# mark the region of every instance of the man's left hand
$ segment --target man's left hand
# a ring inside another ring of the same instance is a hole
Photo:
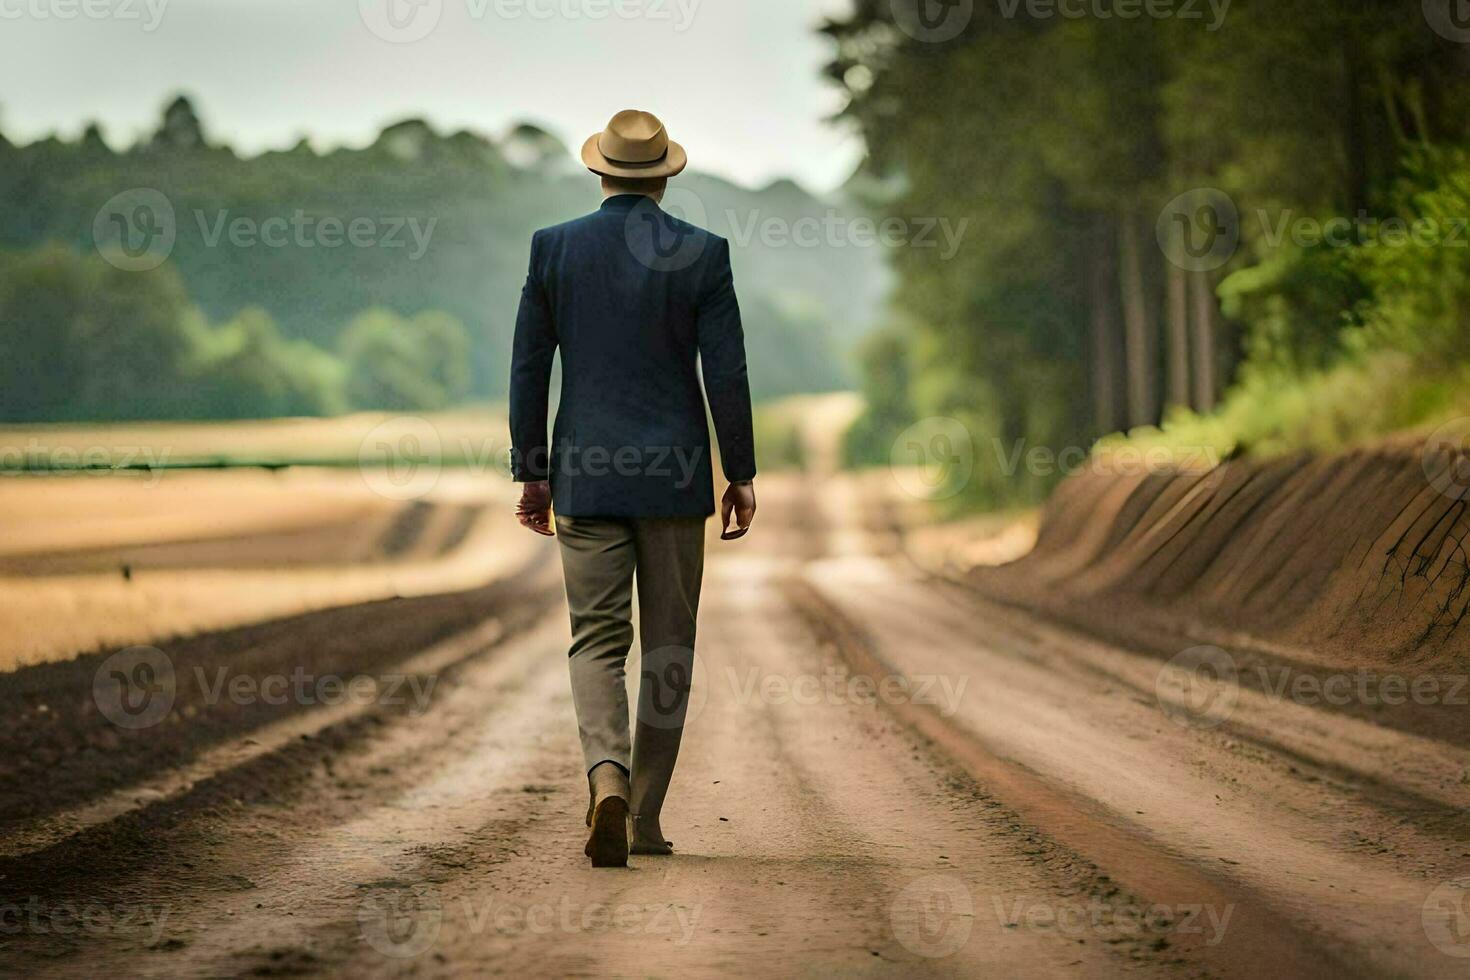
[[[552,500],[550,484],[546,481],[525,482],[516,513],[517,518],[522,525],[542,535],[553,536],[551,521],[551,512]]]

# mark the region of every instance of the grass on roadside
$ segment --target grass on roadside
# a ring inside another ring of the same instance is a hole
[[[1321,372],[1284,382],[1261,375],[1245,377],[1216,412],[1206,416],[1182,410],[1172,412],[1161,427],[1140,429],[1102,439],[1100,451],[1125,445],[1144,450],[1166,448],[1181,457],[1197,458],[1204,450],[1222,458],[1241,453],[1264,459],[1295,451],[1340,452],[1407,430],[1430,430],[1456,417],[1470,415],[1470,369],[1456,367],[1429,376],[1421,363],[1404,354],[1384,350],[1344,362]]]

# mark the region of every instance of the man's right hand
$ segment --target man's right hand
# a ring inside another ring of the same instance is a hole
[[[521,498],[517,507],[516,516],[522,525],[542,535],[552,536],[551,519],[552,496],[549,481],[535,481],[524,484]]]
[[[731,540],[743,536],[753,521],[756,511],[756,498],[752,482],[731,483],[722,498],[721,510],[722,524],[722,539]],[[730,530],[730,524],[732,511],[736,519],[736,529]]]

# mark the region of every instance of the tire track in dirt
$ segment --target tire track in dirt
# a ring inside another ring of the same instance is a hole
[[[1422,906],[1435,884],[1453,876],[1464,833],[1418,808],[1410,818],[1399,795],[1379,793],[1371,778],[1349,782],[1300,766],[1290,754],[1241,744],[1237,737],[1175,726],[1132,674],[1159,670],[1129,655],[977,602],[962,604],[944,598],[945,590],[877,562],[856,576],[826,564],[809,569],[806,608],[861,673],[934,671],[983,683],[953,718],[942,718],[934,707],[905,702],[894,708],[905,721],[933,740],[1047,837],[1093,859],[1129,889],[1154,903],[1224,905],[1237,910],[1224,943],[1199,951],[1210,968],[1229,974],[1453,976],[1454,961],[1431,945],[1421,926]],[[1320,752],[1334,752],[1329,737],[1345,735],[1370,757],[1369,766],[1412,748],[1410,738],[1343,719],[1333,728],[1326,717],[1300,718],[1287,712],[1275,724],[1277,739],[1321,740]],[[1412,782],[1424,773],[1405,774],[1413,792],[1444,796],[1451,788]],[[1244,718],[1260,716],[1256,703],[1246,701]]]
[[[320,688],[325,679],[367,678],[384,693],[408,680],[400,665],[413,654],[495,617],[508,634],[523,628],[554,603],[559,588],[548,568],[529,565],[509,579],[470,591],[345,606],[157,644],[148,656],[157,696],[168,699],[168,714],[140,729],[118,727],[102,709],[100,696],[116,692],[105,673],[112,650],[79,656],[65,662],[41,664],[0,675],[0,712],[11,722],[0,730],[0,780],[16,788],[0,800],[0,826],[6,836],[26,832],[47,816],[112,793],[124,793],[153,774],[189,764],[198,755],[286,717],[313,713],[336,688]],[[249,697],[235,695],[235,683],[247,684]],[[265,678],[284,678],[274,691],[265,685]],[[167,668],[173,679],[167,686],[159,672]]]
[[[538,730],[555,724],[555,715],[537,709],[559,678],[536,662],[562,642],[557,630],[542,627],[445,673],[440,692],[424,715],[367,713],[197,784],[184,797],[145,808],[35,854],[0,862],[6,906],[32,900],[46,911],[93,904],[154,910],[166,916],[166,935],[159,941],[136,935],[67,936],[41,932],[22,933],[11,950],[59,976],[99,976],[112,972],[229,975],[253,955],[265,965],[284,948],[303,962],[318,955],[309,945],[294,942],[314,925],[357,910],[354,886],[381,883],[415,848],[435,847],[447,854],[458,835],[445,830],[446,821],[464,818],[444,811],[443,800],[456,794],[474,804],[524,791],[511,772],[512,744],[535,746]],[[514,696],[529,684],[535,697]]]

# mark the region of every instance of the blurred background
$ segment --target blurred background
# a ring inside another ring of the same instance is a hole
[[[740,243],[737,256],[757,398],[850,388],[857,378],[853,349],[879,320],[891,278],[881,249],[774,240],[765,230],[805,219],[845,223],[864,212],[850,185],[858,140],[824,121],[842,100],[820,75],[831,46],[817,33],[820,7],[769,2],[732,9],[689,2],[566,18],[551,4],[402,4],[427,33],[403,32],[352,5],[323,6],[208,0],[137,12],[139,19],[17,18],[7,30],[5,69],[3,201],[5,363],[0,418],[9,422],[329,416],[359,410],[432,411],[505,397],[510,339],[532,231],[595,209],[600,189],[571,153],[624,103],[654,107],[693,152],[695,169],[677,184],[687,212]],[[61,56],[81,66],[63,82],[34,85]]]
[[[931,416],[959,420],[977,457],[952,503],[962,511],[1037,502],[1062,474],[1006,464],[1017,445],[1059,451],[1132,429],[1141,443],[1217,453],[1335,447],[1456,413],[1466,349],[1470,29],[1457,2],[1192,0],[1133,6],[1058,2],[657,3],[568,11],[531,2],[344,4],[137,1],[88,9],[41,5],[8,19],[0,82],[0,423],[261,419],[496,406],[505,395],[509,339],[531,231],[590,210],[598,190],[570,151],[625,102],[658,110],[694,157],[668,205],[733,240],[756,398],[857,389],[862,413],[844,437],[847,465],[887,464],[904,428]],[[8,439],[5,468],[69,466]],[[768,410],[767,463],[791,462],[796,451]]]

